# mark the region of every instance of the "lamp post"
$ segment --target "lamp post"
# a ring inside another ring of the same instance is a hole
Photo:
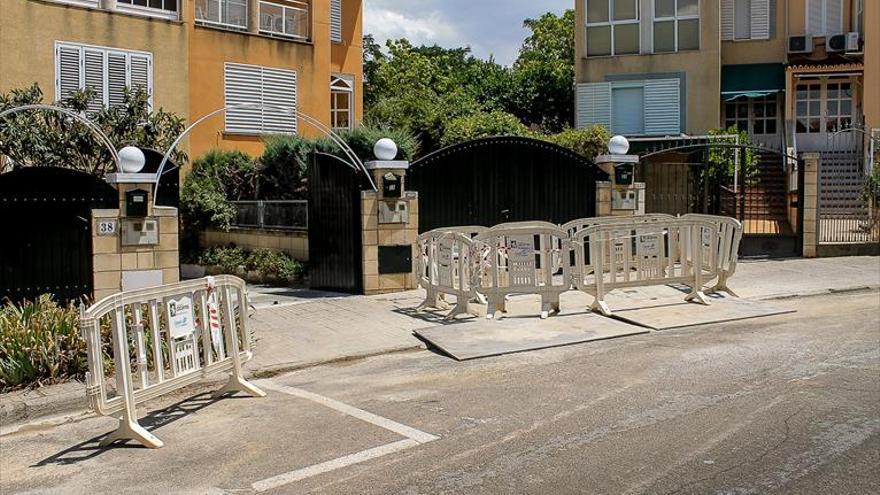
[[[609,140],[607,154],[597,156],[595,160],[597,166],[608,174],[611,182],[611,215],[631,215],[644,213],[644,183],[635,183],[634,178],[635,167],[641,159],[638,155],[628,155],[630,144],[624,136],[616,135]]]

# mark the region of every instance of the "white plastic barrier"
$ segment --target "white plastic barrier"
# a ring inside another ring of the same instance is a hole
[[[718,238],[718,252],[716,257],[718,274],[717,282],[709,291],[714,292],[724,291],[736,297],[736,294],[728,287],[728,282],[735,272],[738,259],[738,252],[743,233],[742,223],[732,217],[695,214],[686,214],[680,218],[708,221],[716,224]]]
[[[468,301],[478,295],[472,290],[471,283],[473,271],[469,265],[472,261],[470,255],[471,239],[477,235],[488,230],[486,227],[474,226],[462,226],[431,230],[419,236],[418,241],[419,262],[418,267],[419,284],[426,292],[426,298],[419,308],[429,307],[438,308],[445,304],[444,295],[456,295],[456,304],[446,318],[453,318],[459,314],[466,313]]]
[[[710,280],[719,275],[717,257],[719,250],[718,223],[699,219],[674,218],[669,220],[647,223],[638,220],[591,226],[579,231],[572,240],[576,255],[576,271],[578,275],[574,281],[577,288],[595,297],[592,309],[610,316],[612,312],[604,300],[605,295],[614,289],[680,283],[690,286],[691,291],[684,300],[709,304],[702,290],[704,280]],[[581,246],[589,246],[587,253]]]
[[[100,443],[103,447],[117,440],[133,439],[150,448],[160,448],[164,443],[137,423],[136,405],[179,389],[215,372],[232,372],[229,381],[215,395],[231,392],[242,392],[260,398],[266,394],[245,380],[242,373],[242,365],[252,358],[252,336],[246,324],[247,298],[245,282],[238,278],[224,275],[151,288],[123,292],[103,299],[81,312],[80,322],[88,353],[87,394],[92,408],[101,415],[121,416],[119,427]],[[108,324],[112,330],[113,365],[115,369],[115,395],[111,395],[106,383],[101,324]]]
[[[496,227],[474,238],[474,249],[479,250],[479,271],[474,280],[475,289],[488,298],[487,318],[493,318],[498,311],[505,311],[506,296],[517,294],[536,294],[542,296],[541,317],[546,318],[551,310],[559,311],[559,295],[571,288],[567,263],[569,247],[568,234],[556,226],[526,222],[508,225],[504,228]],[[559,270],[563,271],[561,277],[554,276]]]

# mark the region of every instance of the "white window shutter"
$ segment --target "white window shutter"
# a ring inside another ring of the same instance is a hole
[[[83,49],[84,67],[84,87],[94,91],[94,95],[88,107],[88,112],[98,112],[106,105],[106,72],[105,70],[106,52],[102,50],[97,50],[86,48]]]
[[[263,133],[297,133],[297,75],[295,71],[267,68],[263,68],[263,78],[262,82],[263,94]]]
[[[720,9],[721,7],[721,39],[725,41],[733,40],[735,31],[735,0],[721,0]]]
[[[330,4],[331,8],[330,17],[330,24],[331,42],[342,42],[342,0],[331,0]]]
[[[152,107],[152,87],[151,83],[152,61],[150,56],[139,54],[130,54],[130,85],[131,89],[140,88],[147,92]]]
[[[64,45],[56,45],[56,100],[62,100],[68,97],[73,92],[82,89],[83,85],[82,78],[81,51],[80,47]]]
[[[262,105],[262,69],[256,66],[226,63],[224,77],[225,87],[225,103],[226,107],[245,104]],[[252,107],[236,108],[227,108],[225,116],[226,123],[225,128],[227,132],[238,133],[260,133],[262,126],[262,113],[259,107]]]
[[[823,11],[824,5],[824,0],[807,0],[807,17],[806,21],[807,25],[806,34],[821,36],[825,34],[824,29],[824,15]]]
[[[645,133],[652,135],[666,135],[679,134],[681,130],[681,124],[680,115],[681,111],[680,98],[680,79],[657,79],[655,80],[646,80],[644,84],[645,112]]]
[[[611,84],[606,82],[600,82],[596,83],[584,83],[576,85],[576,128],[583,128],[591,126],[595,124],[600,124],[610,129],[611,111],[610,107],[611,95]]]
[[[825,26],[824,27],[826,36],[830,36],[843,33],[842,4],[842,0],[826,0]]]
[[[751,0],[750,21],[751,19],[751,39],[769,39],[770,35],[770,0]]]
[[[124,90],[128,85],[128,64],[127,57],[124,53],[114,52],[108,52],[107,57],[107,66],[108,106],[113,107],[124,105]]]

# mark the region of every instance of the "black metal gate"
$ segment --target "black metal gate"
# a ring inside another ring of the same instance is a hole
[[[435,152],[412,163],[406,178],[406,188],[419,192],[419,231],[424,232],[436,228],[459,225],[479,225],[488,226],[511,221],[542,220],[557,223],[595,215],[596,180],[607,180],[607,176],[589,160],[562,147],[543,141],[517,137],[491,137],[459,144]]]
[[[21,169],[0,175],[0,219],[4,232],[0,242],[0,299],[20,300],[34,298],[46,292],[63,301],[93,294],[91,210],[98,208],[118,208],[118,192],[98,177],[82,172],[69,169],[49,167],[34,167]]]
[[[309,234],[309,268],[310,286],[315,289],[354,293],[363,293],[363,281],[361,223],[361,193],[365,179],[363,173],[337,157],[326,154],[317,153],[312,156],[308,172],[309,194],[308,216]]]

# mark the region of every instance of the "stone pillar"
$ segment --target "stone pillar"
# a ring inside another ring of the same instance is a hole
[[[372,174],[379,191],[362,191],[361,200],[362,216],[363,284],[365,295],[405,291],[416,288],[417,284],[413,262],[416,258],[416,243],[418,235],[418,193],[405,191],[405,177],[409,162],[397,161],[376,161],[365,164]]]
[[[248,24],[248,31],[255,34],[259,33],[260,26],[259,17],[259,0],[247,0]]]
[[[819,183],[819,170],[821,157],[819,153],[804,153],[802,157],[804,165],[804,189],[799,193],[803,195],[803,256],[809,258],[816,257],[817,253],[819,225],[818,226],[819,193],[818,189]]]
[[[611,216],[612,212],[611,199],[612,183],[608,181],[596,181],[596,206],[595,215],[598,217]]]
[[[115,186],[119,192],[119,209],[92,210],[92,232],[94,296],[97,300],[124,290],[174,283],[179,281],[178,212],[176,208],[153,206],[152,174],[108,174],[107,181]],[[147,211],[144,217],[130,215],[126,207],[126,193],[135,190],[147,191]]]

